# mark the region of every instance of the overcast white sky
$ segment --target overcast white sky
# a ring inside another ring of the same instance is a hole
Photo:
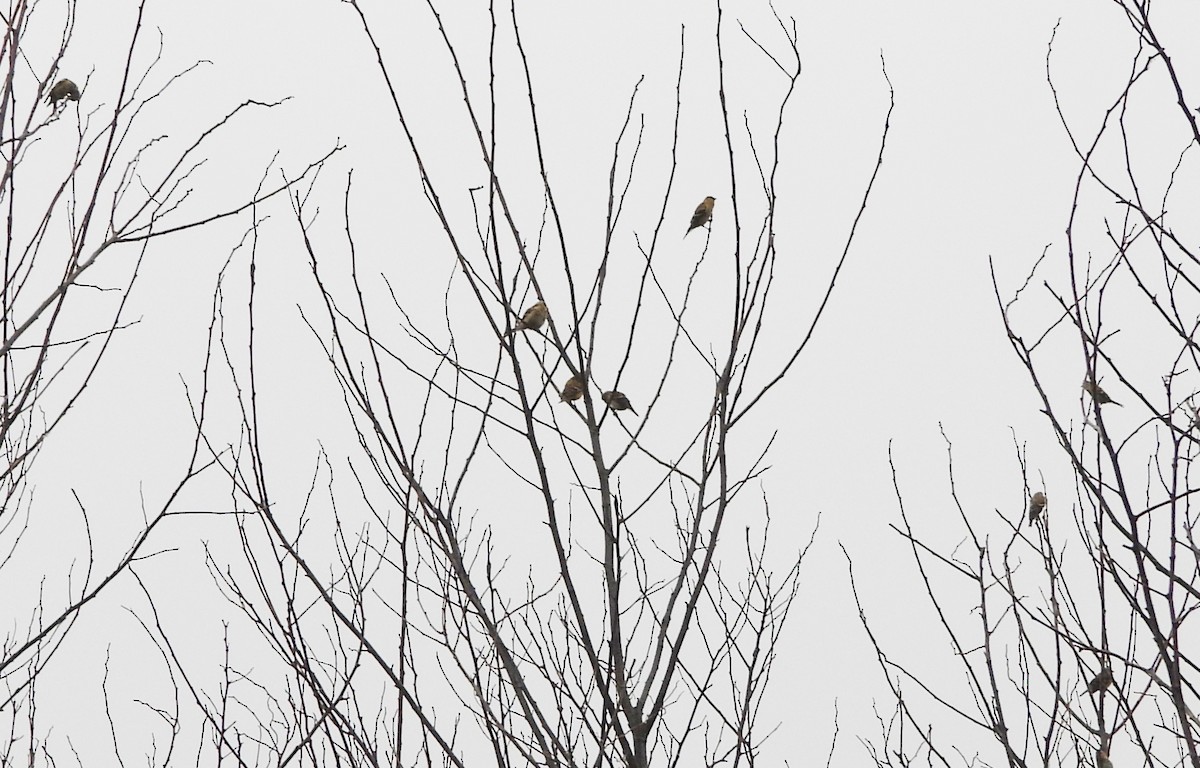
[[[1067,467],[1003,332],[992,290],[989,258],[1006,300],[1050,247],[1035,284],[1065,280],[1062,246],[1078,166],[1046,85],[1046,48],[1057,23],[1053,73],[1067,116],[1088,136],[1125,83],[1135,44],[1116,5],[1083,0],[994,3],[875,0],[781,2],[775,8],[797,20],[804,70],[784,124],[773,337],[785,340],[811,318],[871,172],[889,99],[881,55],[897,100],[883,170],[816,340],[740,438],[752,450],[779,430],[761,485],[773,514],[772,544],[783,555],[822,519],[775,680],[778,710],[761,718],[785,723],[771,756],[800,763],[829,744],[835,698],[843,714],[840,763],[858,764],[857,735],[874,736],[871,703],[887,692],[851,603],[842,544],[855,560],[862,597],[899,659],[929,670],[952,664],[942,638],[931,639],[928,610],[908,553],[887,525],[898,517],[887,456],[891,444],[909,512],[935,544],[949,548],[963,536],[948,494],[943,428],[954,444],[959,492],[971,515],[1000,532],[995,509],[1019,514],[1026,500],[1013,443],[1023,443],[1066,520],[1074,492]],[[181,80],[150,110],[138,134],[181,145],[244,99],[288,102],[230,126],[212,145],[183,214],[198,215],[249,195],[269,164],[294,173],[341,142],[312,194],[322,211],[316,229],[337,254],[346,174],[354,170],[353,217],[365,272],[386,274],[412,314],[431,313],[437,330],[453,262],[422,195],[370,48],[350,7],[333,0],[186,2],[152,3],[141,58],[148,61],[161,27],[164,48],[155,83],[201,59],[211,62]],[[598,255],[612,146],[640,77],[635,113],[645,116],[646,139],[615,255],[637,265],[634,232],[644,239],[655,223],[667,172],[681,34],[686,44],[679,163],[660,260],[667,279],[685,280],[701,242],[674,242],[701,197],[717,196],[712,248],[727,242],[729,181],[716,98],[713,3],[566,3],[529,0],[518,7],[551,173],[573,247],[587,259]],[[71,549],[59,526],[75,526],[73,492],[103,521],[101,557],[120,554],[146,509],[157,509],[187,459],[192,433],[183,384],[198,385],[216,276],[250,224],[242,217],[152,244],[126,316],[141,321],[118,336],[93,385],[37,463],[33,535],[44,553]],[[267,218],[258,247],[265,431],[274,472],[295,479],[277,502],[300,505],[321,447],[337,461],[353,451],[338,392],[299,313],[321,310],[289,207],[279,199],[258,212]],[[443,186],[461,213],[471,187],[486,184],[444,48],[423,2],[367,2],[389,66]],[[217,523],[180,521],[159,546],[178,549],[145,565],[164,599],[175,585],[181,601],[166,607],[182,627],[193,618],[197,664],[219,662],[218,602],[204,573],[200,542],[230,537]],[[112,646],[116,668],[135,669],[146,650],[125,607],[141,604],[131,581],[86,612],[61,700],[47,689],[48,710],[83,716],[98,685],[99,661]],[[736,29],[739,22],[770,47],[783,42],[763,2],[730,2],[725,5],[727,89],[735,129],[744,110],[757,130],[767,131],[784,81]],[[135,8],[116,1],[84,4],[61,72],[86,85],[81,113],[111,99]],[[523,85],[510,57],[499,121],[514,149],[506,158],[517,209],[533,238],[544,202],[532,171],[524,174]],[[479,98],[486,93],[487,5],[447,2],[444,17]],[[1185,142],[1160,72],[1154,72],[1136,130],[1171,163]],[[1159,6],[1159,29],[1181,72],[1196,72],[1197,8],[1177,2]],[[1042,372],[1064,405],[1077,398],[1082,359],[1068,332],[1061,341],[1061,365]],[[135,253],[112,252],[88,281],[116,285]],[[233,503],[216,482],[190,494],[184,507],[223,509]],[[1043,296],[1016,318],[1035,334],[1055,315]],[[491,333],[473,308],[454,321],[457,333]],[[43,141],[72,143],[74,107]],[[213,431],[236,443],[236,415],[225,410]],[[1195,210],[1195,184],[1184,180],[1175,208]],[[52,50],[24,51],[40,72]],[[1106,259],[1102,231],[1082,239]],[[634,377],[626,390],[636,405],[643,400]],[[1130,339],[1122,352],[1154,356]],[[245,249],[232,260],[244,276]],[[1114,211],[1097,206],[1089,221]]]

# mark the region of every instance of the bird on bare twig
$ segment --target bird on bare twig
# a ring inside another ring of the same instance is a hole
[[[549,316],[547,305],[543,301],[539,301],[526,309],[522,316],[513,328],[508,335],[511,335],[517,332],[527,330],[538,330],[544,325]]]
[[[572,376],[566,383],[560,393],[560,402],[570,402],[578,400],[583,396],[585,388],[585,384],[583,380],[580,376]]]
[[[1113,400],[1092,378],[1089,377],[1084,379],[1082,386],[1085,392],[1089,394],[1098,405],[1108,404],[1109,403],[1123,407],[1121,404]]]
[[[1096,758],[1096,768],[1113,768],[1113,764],[1109,757],[1107,750],[1098,750]]]
[[[1047,503],[1047,498],[1044,492],[1038,491],[1031,496],[1028,511],[1029,518],[1030,522],[1036,522],[1044,510]]]
[[[689,228],[685,234],[685,238],[694,229],[705,225],[710,221],[715,203],[715,197],[708,196],[697,206],[691,219]]]
[[[632,407],[626,395],[618,391],[610,391],[602,393],[602,399],[612,411],[619,411],[628,410],[637,415],[636,411]]]
[[[1104,667],[1088,684],[1087,689],[1089,693],[1096,693],[1107,689],[1113,682],[1113,676],[1110,668]]]
[[[62,79],[55,84],[50,90],[46,100],[55,110],[63,99],[68,99],[72,101],[78,101],[80,98],[80,91],[74,82],[69,79]]]

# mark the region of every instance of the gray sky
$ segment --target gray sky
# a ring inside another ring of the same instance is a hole
[[[883,170],[816,340],[738,438],[754,453],[778,430],[761,488],[772,504],[772,546],[782,558],[822,519],[769,700],[779,705],[761,719],[784,723],[765,756],[798,764],[829,744],[835,698],[843,717],[839,763],[859,760],[858,735],[875,736],[870,703],[887,694],[852,605],[842,544],[855,560],[861,595],[898,659],[930,671],[951,665],[943,637],[931,638],[928,608],[910,557],[888,524],[898,518],[887,458],[891,444],[908,513],[932,542],[950,549],[963,535],[948,492],[943,428],[954,445],[959,493],[972,518],[1002,534],[995,510],[1018,516],[1026,502],[1013,442],[1024,444],[1065,525],[1073,493],[1072,478],[1003,331],[989,273],[991,259],[1005,300],[1020,286],[1045,248],[1050,252],[1032,284],[1065,282],[1062,248],[1077,163],[1045,80],[1047,44],[1059,23],[1052,70],[1067,118],[1089,138],[1127,77],[1134,44],[1115,5],[1081,1],[990,3],[852,1],[839,3],[777,3],[778,12],[796,16],[804,70],[784,121],[777,244],[780,254],[768,348],[807,326],[842,247],[874,162],[888,99],[881,54],[897,100]],[[465,289],[423,196],[370,49],[350,8],[334,1],[254,2],[157,3],[149,12],[141,60],[151,57],[160,27],[165,47],[153,83],[207,59],[153,104],[130,146],[164,133],[163,159],[244,99],[287,102],[233,123],[211,144],[179,219],[198,217],[250,194],[272,161],[271,185],[342,143],[312,192],[321,209],[314,230],[328,254],[343,253],[342,192],[353,169],[352,226],[382,323],[391,318],[380,274],[386,275],[409,313],[432,316],[431,331],[444,330],[443,295]],[[715,84],[714,9],[710,3],[524,3],[519,8],[550,169],[575,259],[598,259],[613,143],[640,77],[635,113],[645,117],[645,139],[613,258],[633,273],[656,219],[666,181],[682,32],[685,46],[679,164],[655,267],[677,288],[686,280],[702,242],[678,239],[695,204],[707,193],[718,197],[710,249],[729,248],[729,183]],[[217,275],[251,224],[244,216],[152,243],[126,315],[141,322],[118,335],[90,390],[37,463],[34,537],[45,548],[69,549],[60,526],[77,522],[73,492],[92,510],[101,558],[117,557],[147,510],[160,506],[188,458],[192,428],[183,386],[198,387]],[[320,305],[290,208],[280,198],[262,207],[258,259],[264,436],[280,486],[279,505],[301,505],[322,446],[336,466],[353,450],[339,394],[300,311],[320,318]],[[369,6],[387,61],[435,175],[461,225],[469,223],[468,188],[486,183],[449,61],[423,2]],[[188,517],[162,536],[166,553],[143,566],[199,665],[219,663],[220,602],[204,571],[202,541],[229,547],[231,526]],[[150,655],[134,620],[120,607],[141,605],[130,580],[81,619],[92,629],[70,640],[72,687],[45,691],[48,711],[74,715],[93,703],[102,657],[112,647],[115,668],[137,669]],[[744,151],[743,110],[756,131],[767,132],[785,80],[736,28],[738,21],[769,47],[784,42],[763,3],[732,2],[725,9],[725,58],[731,121]],[[85,3],[60,71],[86,85],[80,112],[111,102],[134,10]],[[523,85],[509,53],[499,127],[512,148],[499,161],[528,237],[535,239],[543,201],[524,129]],[[1172,163],[1185,142],[1160,73],[1153,73],[1137,126],[1148,162]],[[486,5],[469,3],[441,10],[481,105],[486,86]],[[1078,343],[1069,332],[1051,340],[1043,374],[1053,396],[1073,410],[1083,369]],[[1159,28],[1182,71],[1195,71],[1196,10],[1163,5]],[[495,343],[473,304],[452,319],[465,348],[486,360]],[[229,305],[233,333],[241,339],[248,241],[232,258]],[[518,544],[527,533],[480,490],[472,497],[501,540]],[[180,508],[227,509],[233,502],[217,477],[190,490]],[[110,253],[88,278],[95,285],[119,285],[137,254],[130,248]],[[1057,316],[1044,292],[1021,306],[1015,320],[1036,335]],[[213,425],[216,439],[239,440],[227,381],[221,381]],[[1114,343],[1154,371],[1162,352],[1140,346],[1133,326]],[[729,301],[717,296],[710,319],[715,339],[724,339]],[[664,415],[659,423],[664,445],[696,421]],[[73,142],[74,106],[43,142]],[[623,387],[637,406],[647,398],[636,371]],[[323,271],[343,291],[346,265],[332,258]],[[1184,180],[1175,209],[1194,208],[1195,183]],[[1101,229],[1079,241],[1107,261]],[[37,69],[51,60],[49,47],[25,51]],[[702,275],[700,291],[722,290],[716,269]],[[1100,204],[1086,213],[1091,223],[1115,211]],[[751,180],[749,155],[742,153],[740,186]],[[749,187],[744,205],[756,215],[760,201]],[[762,522],[755,502],[745,524]],[[138,678],[120,679],[134,697]]]

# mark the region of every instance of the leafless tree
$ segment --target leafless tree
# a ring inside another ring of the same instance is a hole
[[[297,468],[273,458],[274,437],[262,410],[273,394],[261,381],[265,343],[256,329],[257,248],[239,263],[250,294],[245,356],[227,354],[235,329],[219,295],[214,312],[214,359],[225,355],[243,416],[237,445],[209,444],[246,516],[238,517],[242,556],[210,549],[211,573],[240,615],[226,680],[214,687],[178,653],[179,634],[162,622],[147,621],[205,717],[212,757],[244,764],[364,765],[753,765],[781,718],[759,710],[811,539],[769,539],[769,498],[759,491],[775,426],[758,414],[780,400],[832,297],[883,161],[891,109],[880,109],[881,139],[841,252],[804,259],[805,280],[825,286],[800,323],[780,324],[798,310],[776,272],[801,235],[776,206],[801,62],[795,22],[777,15],[764,31],[731,23],[720,5],[699,54],[681,28],[673,114],[644,107],[644,80],[632,85],[625,114],[611,116],[604,205],[580,214],[574,203],[591,183],[549,148],[595,154],[595,142],[551,133],[544,117],[516,4],[491,10],[492,41],[478,82],[433,2],[422,20],[437,38],[462,98],[456,112],[432,116],[401,87],[388,32],[398,27],[350,1],[379,69],[374,94],[394,106],[395,144],[406,149],[411,175],[395,177],[394,199],[361,198],[348,173],[341,220],[331,229],[318,205],[325,181],[293,195],[293,212],[321,303],[300,309],[337,388],[357,449],[345,454],[323,445],[305,490],[296,492]],[[697,88],[716,103],[725,143],[700,158],[680,150],[681,125],[691,115],[683,92]],[[767,122],[751,118],[729,73],[733,56],[755,67],[756,92],[771,87],[777,109]],[[675,189],[678,170],[697,162],[722,164],[725,191]],[[418,120],[467,129],[468,143],[447,148],[415,126]],[[713,216],[684,237],[694,210],[707,193],[718,198]],[[454,266],[447,286],[432,282],[438,248]],[[418,311],[415,294],[443,295],[441,312]],[[394,222],[384,235],[359,232],[362,219]],[[689,72],[712,65],[717,80],[694,87]],[[410,235],[432,220],[441,245]],[[665,141],[648,139],[647,123],[670,126]],[[457,175],[434,170],[448,150]],[[277,654],[279,666],[261,664],[263,647]],[[592,87],[617,87],[592,72]]]
[[[199,170],[209,142],[264,104],[242,103],[205,127],[181,126],[174,138],[144,136],[144,124],[159,118],[153,103],[196,76],[202,62],[166,76],[161,74],[162,44],[143,23],[147,3],[110,11],[113,25],[105,29],[119,70],[105,71],[103,81],[117,83],[114,89],[92,84],[90,72],[66,72],[60,67],[76,38],[76,4],[15,0],[4,11],[3,65],[6,75],[0,95],[0,200],[4,210],[3,284],[0,299],[0,563],[4,626],[0,651],[0,726],[9,736],[0,740],[0,765],[51,761],[44,737],[56,724],[38,719],[38,682],[80,620],[84,607],[152,551],[151,534],[173,513],[177,495],[213,462],[196,444],[189,467],[117,558],[98,557],[92,530],[93,501],[76,493],[76,522],[66,527],[36,500],[30,475],[44,449],[79,408],[104,407],[89,397],[89,387],[115,341],[134,323],[126,311],[145,259],[153,257],[153,244],[247,210],[291,186],[286,180],[273,189],[247,190],[242,201],[217,210],[199,211],[188,200],[192,188],[209,182]],[[122,272],[116,263],[92,284],[95,265],[111,262],[118,253],[128,257]],[[85,543],[81,552],[66,545],[68,527]],[[151,56],[148,64],[134,64],[144,50]],[[42,41],[57,37],[57,48],[46,48]]]
[[[1048,89],[1079,163],[1064,243],[1048,247],[1024,284],[1010,291],[992,271],[997,301],[1011,344],[1039,399],[1050,434],[1066,459],[1063,471],[1031,459],[1027,441],[1015,440],[1019,483],[990,516],[955,482],[953,454],[948,452],[951,500],[966,537],[951,551],[910,516],[903,480],[894,470],[901,522],[896,528],[918,569],[924,592],[951,652],[958,682],[886,652],[888,641],[861,594],[859,606],[897,704],[868,749],[877,765],[1200,766],[1196,626],[1200,554],[1195,534],[1200,517],[1191,505],[1192,461],[1197,457],[1198,295],[1194,227],[1197,119],[1181,72],[1160,40],[1148,1],[1112,3],[1130,27],[1129,74],[1102,115],[1073,115],[1060,102],[1053,35],[1046,59]],[[1164,118],[1144,120],[1157,103]]]

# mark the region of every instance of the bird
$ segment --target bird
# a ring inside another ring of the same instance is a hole
[[[1109,757],[1108,752],[1102,749],[1097,751],[1096,762],[1096,768],[1113,768],[1113,764]]]
[[[549,316],[547,305],[543,301],[539,301],[527,308],[521,317],[508,335],[525,330],[538,330],[544,325]]]
[[[1036,522],[1043,511],[1047,503],[1047,498],[1044,492],[1039,491],[1031,495],[1028,512],[1030,522]]]
[[[1089,377],[1084,379],[1082,386],[1085,392],[1089,394],[1098,405],[1108,404],[1109,403],[1123,407],[1121,404],[1113,400],[1092,378]]]
[[[580,376],[572,376],[563,387],[560,394],[560,402],[569,402],[578,400],[583,396],[585,388],[585,384],[583,380]]]
[[[1113,676],[1110,668],[1104,667],[1088,684],[1087,689],[1089,693],[1096,693],[1104,690],[1110,686],[1113,682]]]
[[[50,90],[46,100],[53,108],[57,108],[58,103],[64,99],[75,101],[80,100],[80,91],[74,82],[69,79],[60,79]]]
[[[689,228],[685,234],[685,238],[693,229],[703,226],[710,221],[715,203],[715,197],[708,196],[697,206],[691,219]]]
[[[632,407],[626,395],[618,391],[609,391],[602,394],[602,399],[608,406],[611,410],[616,411],[630,410],[634,415],[638,415]]]

